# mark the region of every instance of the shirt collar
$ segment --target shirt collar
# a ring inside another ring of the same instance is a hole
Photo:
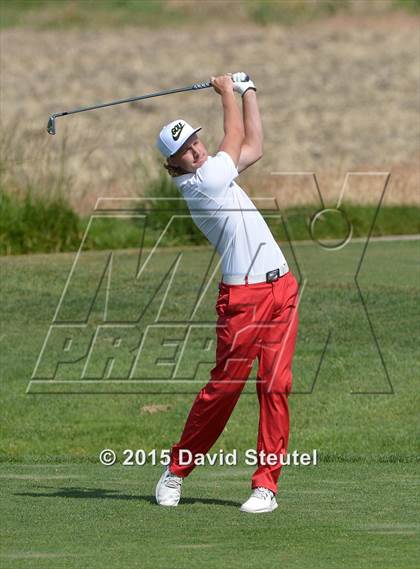
[[[196,175],[197,170],[196,172],[188,173],[178,176],[172,178],[175,184],[179,187]],[[214,157],[209,155],[207,159],[208,160]],[[207,162],[208,161],[206,161],[203,165]]]

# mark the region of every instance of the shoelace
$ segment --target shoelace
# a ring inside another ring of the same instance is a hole
[[[253,495],[256,497],[262,499],[272,499],[272,493],[269,489],[262,487],[258,487],[254,489]]]
[[[176,476],[169,473],[164,483],[166,487],[173,488],[178,488],[181,486],[182,482],[182,478]]]

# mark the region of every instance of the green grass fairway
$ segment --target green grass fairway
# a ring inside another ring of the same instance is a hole
[[[283,475],[279,508],[270,515],[246,515],[237,509],[247,496],[250,470],[242,467],[209,467],[196,470],[184,484],[184,503],[176,508],[163,508],[155,505],[153,495],[155,482],[161,471],[159,467],[103,467],[96,465],[4,465],[1,470],[3,539],[2,566],[6,568],[54,569],[71,567],[127,569],[135,567],[146,569],[173,567],[177,569],[202,566],[209,569],[255,567],[270,569],[276,567],[326,569],[416,569],[419,565],[418,547],[419,519],[415,506],[419,473],[413,464],[382,464],[368,465],[335,463],[311,467],[290,467]]]
[[[293,271],[301,280],[300,325],[294,367],[294,386],[290,398],[291,420],[290,451],[318,452],[318,466],[285,467],[279,482],[279,509],[270,515],[248,516],[239,512],[239,505],[248,497],[253,467],[240,463],[236,466],[197,468],[184,485],[184,502],[177,508],[167,510],[154,504],[153,493],[162,466],[121,466],[123,449],[167,450],[178,439],[194,395],[207,380],[214,353],[199,368],[194,382],[174,383],[169,378],[170,366],[159,367],[146,357],[143,363],[147,373],[159,372],[166,381],[159,383],[115,384],[104,376],[111,336],[105,336],[89,362],[89,377],[97,378],[92,384],[77,380],[80,366],[77,338],[73,364],[59,364],[57,379],[28,386],[75,256],[71,254],[0,258],[3,326],[0,336],[2,417],[0,443],[2,506],[2,540],[0,564],[6,568],[135,568],[238,567],[320,569],[413,569],[420,566],[415,547],[420,518],[415,510],[418,487],[418,431],[419,241],[371,242],[358,273],[358,282],[365,304],[364,308],[354,279],[365,245],[354,241],[339,251],[326,251],[315,244],[295,243],[294,256],[288,246],[283,247]],[[165,320],[176,323],[188,319],[200,283],[191,276],[208,271],[211,248],[163,249],[150,263],[141,286],[133,282],[138,260],[137,251],[114,251],[112,278],[104,278],[101,284],[110,283],[106,313],[109,320],[131,321],[146,306],[159,278],[172,266],[179,251],[183,252],[164,311]],[[63,323],[84,320],[97,290],[87,327],[103,323],[105,292],[98,285],[110,252],[83,253],[58,314]],[[226,428],[212,451],[255,448],[258,420],[254,367],[246,388]],[[214,331],[218,277],[217,273],[195,318]],[[46,351],[37,374],[47,376],[66,352]],[[192,370],[203,353],[194,341],[185,352],[184,371]],[[99,465],[98,454],[104,447],[116,451],[119,460],[113,468]],[[163,286],[146,311],[142,325],[153,322],[164,294]],[[110,377],[122,376],[129,353],[116,361]],[[124,342],[134,342],[131,329]],[[63,345],[67,332],[57,340]],[[156,355],[152,346],[146,354]]]
[[[390,386],[354,280],[364,243],[351,243],[338,252],[326,251],[315,245],[295,244],[295,252],[301,274],[303,291],[300,306],[300,324],[294,366],[293,393],[291,397],[291,448],[302,451],[317,448],[323,459],[361,459],[412,460],[418,453],[417,415],[419,396],[417,382],[418,336],[420,317],[418,260],[420,241],[371,242],[359,273],[359,283],[391,384]],[[169,379],[163,383],[115,383],[102,378],[110,343],[106,336],[92,356],[89,373],[95,383],[79,380],[84,360],[59,367],[58,381],[32,384],[29,393],[25,393],[58,303],[74,258],[73,254],[2,257],[2,313],[4,324],[0,345],[2,352],[2,380],[0,388],[3,404],[2,436],[0,442],[1,460],[20,462],[96,462],[100,449],[110,446],[113,450],[167,448],[176,440],[195,395],[208,379],[208,372],[214,364],[214,350],[209,350],[193,382],[175,383]],[[143,284],[135,285],[133,276],[137,267],[136,251],[115,252],[107,314],[110,320],[134,320],[148,302],[157,283],[176,259],[178,249],[160,251],[156,259],[151,261]],[[59,315],[63,322],[85,319],[110,252],[84,253],[67,290]],[[191,266],[198,272],[207,272],[212,249],[185,250],[172,284],[175,294],[168,294],[163,314],[166,320],[177,323],[187,319],[195,301],[200,282],[192,278]],[[246,388],[218,444],[226,450],[252,448],[255,444],[258,421],[254,366]],[[214,334],[217,281],[215,276],[195,320],[207,323],[209,334]],[[182,370],[189,374],[204,353],[192,341],[185,350]],[[103,321],[104,293],[102,285],[90,316],[88,334]],[[162,286],[138,328],[143,330],[155,317],[164,293]],[[48,375],[56,367],[57,353],[47,349],[38,373]],[[172,366],[157,366],[147,357],[142,359],[151,376],[168,377]],[[123,376],[132,353],[127,349],[113,367],[116,377]],[[159,349],[160,357],[173,357],[173,349],[162,353],[159,336],[145,352],[150,357]],[[131,330],[123,338],[131,349],[138,343],[138,333]],[[297,277],[298,268],[289,249],[283,248]],[[72,357],[86,353],[86,337],[79,348]],[[152,415],[146,411],[150,405],[164,406]],[[66,333],[58,339],[61,355]]]

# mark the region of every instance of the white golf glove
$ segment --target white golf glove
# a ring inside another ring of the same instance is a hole
[[[243,72],[237,72],[232,74],[231,73],[232,80],[234,84],[233,86],[233,90],[239,93],[242,97],[246,91],[250,89],[257,90],[252,80],[248,76],[248,80],[246,82],[247,74]]]

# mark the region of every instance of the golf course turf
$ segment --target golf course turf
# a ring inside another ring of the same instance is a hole
[[[49,465],[4,465],[1,474],[3,522],[3,543],[2,566],[13,568],[109,567],[140,568],[201,566],[208,568],[276,567],[284,565],[293,568],[309,567],[327,569],[340,567],[352,569],[417,569],[415,561],[419,523],[415,510],[417,470],[414,464],[387,464],[330,463],[312,467],[292,467],[284,472],[279,494],[279,507],[273,514],[253,515],[241,513],[238,507],[249,495],[250,467],[213,467],[196,470],[184,484],[182,503],[176,508],[163,508],[154,504],[154,486],[161,471],[160,467],[105,467],[85,464]]]
[[[2,258],[3,327],[0,345],[2,352],[2,431],[1,444],[2,540],[0,560],[3,567],[36,569],[69,567],[110,568],[259,567],[406,569],[418,567],[418,457],[417,430],[418,391],[416,372],[419,312],[418,293],[418,241],[370,242],[360,266],[364,243],[351,243],[339,251],[325,251],[316,244],[296,244],[293,251],[282,245],[292,269],[301,282],[300,326],[294,366],[294,391],[290,397],[291,419],[290,451],[310,452],[317,448],[317,466],[285,466],[280,478],[277,511],[256,517],[239,512],[239,506],[249,496],[252,465],[198,467],[183,484],[183,498],[178,508],[159,508],[154,502],[154,490],[162,465],[122,466],[123,449],[167,450],[178,438],[194,396],[208,376],[212,357],[200,367],[193,382],[136,383],[122,395],[112,391],[112,378],[99,380],[84,393],[83,381],[77,381],[77,365],[58,368],[68,382],[29,383],[76,255],[68,254]],[[90,252],[82,255],[57,314],[63,323],[83,319],[110,252]],[[107,318],[131,321],[142,308],[142,299],[132,282],[138,259],[137,251],[115,251]],[[254,366],[246,389],[213,451],[255,448],[258,420]],[[173,284],[177,294],[169,295],[163,313],[167,322],[188,321],[190,303],[194,304],[198,283],[191,283],[191,267],[205,272],[212,252],[208,248],[185,249]],[[162,249],[143,277],[148,298],[178,251]],[[215,325],[216,277],[195,320]],[[47,344],[34,377],[47,377],[55,357]],[[103,292],[100,287],[88,321],[95,327],[103,317]],[[111,447],[119,456],[116,465],[107,467],[99,463],[99,451]],[[91,378],[102,369],[104,344],[92,357]],[[201,353],[193,342],[185,363],[192,365]],[[162,288],[153,302],[159,304]]]

